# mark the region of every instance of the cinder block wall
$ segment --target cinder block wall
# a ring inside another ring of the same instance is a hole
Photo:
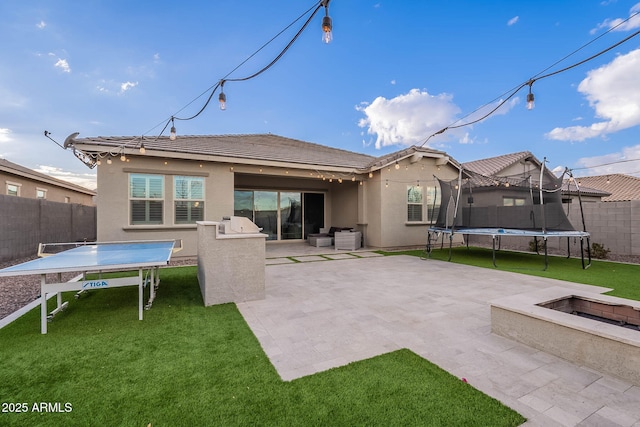
[[[91,241],[96,239],[96,207],[76,204],[53,202],[40,199],[33,199],[4,195],[0,195],[0,262],[4,262],[35,255],[39,243]]]
[[[611,250],[611,253],[626,255],[640,255],[640,200],[620,202],[607,202],[583,203],[583,209],[587,231],[591,234],[591,243],[598,243]],[[582,222],[577,204],[569,210],[569,219],[576,229],[582,230]]]
[[[586,225],[586,231],[591,234],[590,243],[597,243],[603,245],[605,249],[609,249],[612,254],[627,255],[640,255],[640,200],[620,202],[593,202],[583,203],[584,221]],[[564,208],[570,221],[576,230],[583,230],[583,224],[579,204],[576,202],[568,206],[566,204]],[[503,238],[501,248],[528,251],[530,238]],[[567,238],[549,238],[548,243],[549,250],[556,250],[567,253]],[[474,245],[491,246],[492,242],[491,238],[486,236],[469,236],[469,244]],[[578,256],[580,252],[580,238],[569,238],[569,245],[570,254]],[[586,239],[583,243],[586,249]]]

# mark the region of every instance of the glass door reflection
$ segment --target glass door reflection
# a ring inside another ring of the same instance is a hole
[[[302,212],[301,193],[297,192],[280,192],[280,208],[281,230],[281,240],[302,239]]]
[[[257,226],[263,228],[262,233],[268,234],[267,240],[278,240],[278,192],[272,191],[254,191],[254,222]]]

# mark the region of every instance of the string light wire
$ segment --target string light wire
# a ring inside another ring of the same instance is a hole
[[[627,18],[611,28],[604,33],[585,44],[543,70],[527,81],[513,88],[464,116],[455,121],[450,125],[428,136],[419,146],[422,147],[433,137],[450,129],[455,129],[471,125],[480,122],[493,114],[522,89],[527,86],[531,87],[535,81],[550,77],[572,69],[592,60],[617,47],[640,34],[639,30],[605,49],[587,58],[562,69],[547,74],[541,75],[543,73],[585,48],[597,40],[638,15],[640,11],[634,13]],[[469,117],[487,106],[492,104],[500,99],[500,103],[484,115],[477,119],[457,125],[457,123]]]
[[[320,9],[325,6],[325,2],[321,1],[320,3],[316,3],[299,16],[234,68],[215,84],[211,86],[179,110],[167,120],[162,122],[150,129],[147,133],[149,133],[163,123],[165,123],[164,127],[160,133],[162,135],[171,121],[175,120],[186,121],[194,119],[205,111],[217,90],[226,82],[237,82],[250,80],[260,75],[269,69],[278,62],[297,40],[307,27]],[[256,72],[248,76],[240,78],[227,78],[240,68],[284,33],[313,10],[311,14],[294,36],[271,62]],[[196,101],[209,92],[211,92],[204,104],[198,112],[188,117],[178,117],[176,114],[180,113]]]

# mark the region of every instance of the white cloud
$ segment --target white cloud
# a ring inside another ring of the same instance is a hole
[[[59,179],[79,185],[89,189],[95,190],[97,185],[96,173],[84,173],[84,174],[67,171],[61,168],[45,165],[39,165],[38,169],[33,169],[37,172],[45,174],[53,177]]]
[[[129,81],[120,84],[120,93],[122,94],[138,85],[138,82],[129,82]]]
[[[611,153],[600,156],[588,157],[580,158],[577,162],[578,165],[576,174],[581,176],[602,175],[617,173],[636,175],[640,174],[640,144],[635,146],[623,147],[620,152]]]
[[[69,73],[71,72],[71,69],[66,59],[61,59],[59,58],[57,62],[54,65],[54,67],[59,68],[64,72]]]
[[[4,143],[8,143],[12,141],[12,139],[10,136],[11,130],[7,128],[0,128],[0,144]]]
[[[396,85],[396,80],[394,79],[390,81],[391,85]]]
[[[516,24],[519,20],[519,16],[516,16],[512,18],[507,22],[508,27]]]
[[[42,20],[37,24],[36,25],[38,29],[43,29],[45,28],[47,24],[43,21]]]
[[[631,7],[629,14],[631,18],[626,22],[622,23],[626,19],[620,18],[607,19],[601,23],[595,28],[590,31],[591,34],[595,34],[598,30],[603,29],[611,29],[615,27],[614,31],[629,31],[640,27],[640,2]],[[632,15],[637,14],[634,16]]]
[[[429,136],[454,122],[456,115],[460,113],[460,109],[452,100],[453,96],[445,93],[437,95],[431,95],[426,90],[412,89],[407,93],[391,99],[378,97],[371,103],[363,103],[355,108],[367,116],[357,123],[362,128],[366,128],[369,135],[376,135],[375,147],[379,149],[386,146],[395,145],[409,145],[421,143]]]
[[[578,91],[585,95],[591,107],[595,109],[595,116],[603,120],[587,126],[574,126],[563,128],[555,128],[545,135],[548,139],[567,141],[582,141],[589,138],[602,137],[621,130],[640,125],[640,48],[627,54],[618,56],[611,62],[597,69],[590,71],[578,87]]]

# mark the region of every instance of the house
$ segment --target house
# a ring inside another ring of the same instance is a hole
[[[463,168],[467,170],[487,176],[508,177],[520,177],[525,178],[531,176],[533,183],[540,180],[540,172],[542,164],[530,151],[522,151],[484,159],[463,163]],[[591,202],[604,201],[606,197],[610,195],[604,188],[583,183],[584,178],[578,178],[578,186],[569,179],[563,180],[561,192],[563,196],[563,203],[570,203],[577,202],[578,196],[578,188],[580,196],[582,202]],[[555,176],[549,169],[545,168],[545,173],[548,177]]]
[[[263,228],[269,242],[304,241],[308,235],[329,226],[348,227],[361,231],[366,246],[382,248],[425,245],[428,226],[440,202],[436,178],[452,179],[458,176],[460,165],[443,152],[414,146],[380,157],[376,157],[270,134],[162,137],[146,139],[135,137],[99,137],[79,138],[73,133],[64,145],[83,154],[89,167],[97,166],[98,193],[97,238],[102,241],[157,239],[183,239],[183,256],[195,256],[197,248],[196,220],[218,221],[227,216],[246,216]]]
[[[37,199],[44,199],[55,202],[68,203],[73,203],[91,206],[95,204],[94,199],[96,192],[72,183],[57,179],[11,162],[5,159],[0,158],[0,182],[2,185],[2,194],[13,196]]]

